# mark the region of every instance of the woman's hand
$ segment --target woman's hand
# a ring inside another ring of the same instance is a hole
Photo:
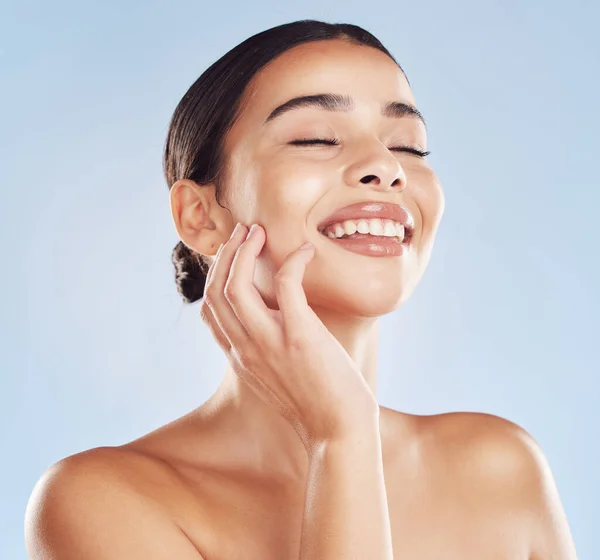
[[[356,365],[345,350],[308,305],[302,284],[306,267],[314,255],[314,245],[307,249],[300,248],[290,253],[273,279],[279,310],[268,308],[253,283],[255,261],[266,241],[266,231],[259,225],[246,240],[247,227],[238,223],[231,238],[221,246],[207,275],[204,297],[201,304],[201,316],[226,354],[236,374],[246,382],[260,398],[276,407],[280,414],[293,425],[309,453],[320,443],[346,438],[365,424],[378,419],[379,407],[376,398]]]

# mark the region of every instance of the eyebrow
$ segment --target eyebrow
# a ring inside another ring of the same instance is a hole
[[[282,115],[290,111],[306,107],[317,108],[329,111],[341,111],[348,112],[354,109],[355,106],[353,98],[349,96],[329,93],[317,94],[297,97],[291,99],[275,108],[269,115],[263,124],[265,124]],[[426,129],[427,126],[424,118],[420,111],[414,106],[407,103],[395,101],[390,101],[381,105],[381,112],[382,116],[393,118],[415,118],[421,121]]]

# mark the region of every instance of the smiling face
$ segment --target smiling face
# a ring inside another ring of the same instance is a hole
[[[376,316],[391,312],[406,300],[422,276],[429,260],[435,235],[444,210],[444,199],[441,185],[426,159],[407,151],[391,151],[392,147],[407,146],[427,151],[426,127],[418,118],[381,116],[382,106],[392,101],[416,105],[411,90],[401,70],[392,59],[379,50],[338,40],[305,43],[288,50],[262,69],[249,84],[239,116],[225,140],[224,154],[227,170],[222,202],[231,212],[234,220],[249,224],[257,222],[266,230],[266,243],[257,261],[254,283],[270,308],[278,308],[271,279],[288,254],[308,240],[316,246],[315,254],[306,271],[303,286],[311,307],[351,316]],[[411,250],[400,256],[376,257],[351,252],[319,232],[318,225],[336,210],[350,204],[371,200],[400,204],[412,214],[414,225]],[[292,98],[318,94],[334,94],[352,99],[353,109],[344,111],[332,111],[306,106],[287,111],[265,122],[274,109]],[[312,138],[339,139],[339,144],[293,145],[293,141]]]

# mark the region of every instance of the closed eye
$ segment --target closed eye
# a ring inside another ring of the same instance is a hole
[[[295,145],[311,145],[318,144],[335,145],[339,145],[339,139],[336,138],[332,139],[324,139],[314,138],[312,139],[302,139],[291,141],[290,144]],[[408,146],[397,146],[395,147],[391,147],[390,150],[395,151],[405,151],[411,153],[420,157],[425,157],[431,153],[430,151],[422,151],[416,148]]]

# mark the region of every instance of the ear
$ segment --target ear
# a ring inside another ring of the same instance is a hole
[[[214,256],[221,244],[227,241],[235,225],[229,211],[218,204],[216,198],[216,189],[214,184],[199,185],[190,179],[181,179],[174,183],[170,191],[170,205],[172,218],[179,237],[186,246],[198,253],[208,256]]]

